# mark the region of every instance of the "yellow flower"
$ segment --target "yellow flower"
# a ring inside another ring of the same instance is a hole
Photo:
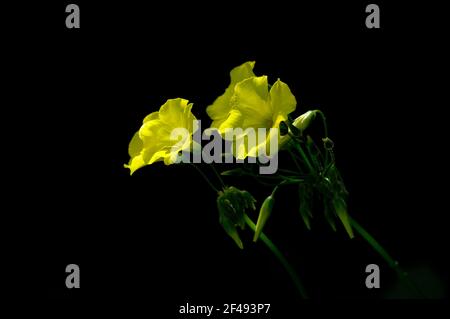
[[[255,63],[254,61],[249,61],[231,70],[230,75],[231,82],[227,89],[225,90],[224,94],[216,99],[212,105],[208,106],[206,111],[208,115],[213,121],[211,127],[216,128],[220,131],[228,127],[234,127],[233,122],[234,112],[230,112],[231,110],[231,106],[230,101],[234,95],[234,91],[236,84],[248,78],[256,76],[254,75],[253,70]]]
[[[231,107],[230,116],[233,115],[233,128],[239,127],[246,131],[250,128],[254,129],[256,134],[256,144],[248,143],[249,139],[249,135],[245,133],[238,138],[237,144],[243,142],[244,147],[240,147],[237,151],[237,158],[241,159],[250,156],[255,157],[260,154],[264,154],[270,156],[279,151],[277,149],[271,150],[269,145],[275,141],[278,143],[280,138],[279,126],[282,121],[287,121],[288,115],[296,109],[296,100],[294,96],[287,85],[278,79],[269,90],[267,76],[260,77],[252,77],[242,81],[235,85],[234,94],[230,101]],[[261,133],[258,129],[267,129]],[[273,128],[278,130],[269,130]]]
[[[236,148],[232,150],[233,155],[239,159],[243,159],[249,156],[256,157],[260,154],[271,156],[279,150],[286,146],[290,139],[290,135],[280,136],[279,130],[269,130],[272,128],[279,129],[280,123],[288,119],[288,115],[296,109],[296,99],[286,84],[279,80],[269,89],[267,76],[256,77],[253,72],[254,62],[247,62],[235,68],[230,72],[231,82],[223,95],[216,99],[214,103],[207,108],[207,113],[213,121],[211,128],[219,131],[225,139],[233,141]],[[309,111],[295,118],[293,125],[302,131],[306,129],[317,113],[314,111]],[[242,133],[236,131],[232,132],[227,137],[226,132],[241,127]],[[257,131],[261,128],[266,129],[265,134]],[[271,149],[271,141],[278,144]]]
[[[130,159],[129,163],[123,166],[130,169],[130,174],[133,174],[137,169],[155,162],[163,160],[166,165],[174,164],[177,161],[179,152],[190,150],[192,143],[192,134],[197,128],[195,116],[191,113],[192,103],[188,103],[188,100],[178,98],[176,99],[170,99],[162,106],[158,112],[154,112],[145,117],[142,125],[138,132],[135,133],[129,145],[129,151]]]

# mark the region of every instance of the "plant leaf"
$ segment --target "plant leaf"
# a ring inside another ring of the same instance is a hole
[[[335,223],[333,216],[332,211],[327,203],[324,203],[324,214],[325,218],[331,227],[333,231],[337,231]]]
[[[224,176],[243,176],[249,174],[246,171],[241,168],[236,168],[234,169],[228,170],[221,172],[221,175]]]

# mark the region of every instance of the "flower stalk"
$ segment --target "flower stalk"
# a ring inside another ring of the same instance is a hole
[[[269,238],[263,233],[261,233],[260,236],[261,241],[265,244],[274,255],[279,261],[285,269],[291,278],[300,295],[304,299],[309,299],[308,295],[301,281],[296,272],[281,252]],[[254,231],[256,231],[256,226],[252,220],[246,215],[244,215],[245,221],[248,226]]]
[[[392,269],[394,269],[400,279],[404,282],[406,286],[418,296],[424,297],[422,293],[414,283],[410,280],[408,273],[403,270],[399,265],[399,262],[394,259],[391,256],[372,235],[371,235],[356,221],[352,218],[350,218],[350,222],[353,227],[369,244],[386,262]]]

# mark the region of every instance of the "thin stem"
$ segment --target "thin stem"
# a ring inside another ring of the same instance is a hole
[[[297,184],[303,182],[303,180],[301,179],[285,179],[277,185],[275,187],[273,190],[271,195],[274,196],[275,196],[275,194],[278,190],[280,186],[292,184]]]
[[[304,173],[303,172],[301,167],[297,160],[295,154],[290,150],[292,149],[288,149],[288,151],[294,163],[299,171],[300,174]]]
[[[206,175],[202,172],[200,168],[195,165],[196,164],[188,163],[191,165],[195,168],[204,179],[209,185],[216,193],[219,193],[219,191],[211,182]]]
[[[299,184],[305,181],[302,179],[294,179],[283,177],[279,177],[284,179],[283,181],[277,184],[271,184],[260,180],[261,176],[259,176],[249,175],[251,176],[257,181],[263,185],[266,186],[270,187],[274,187],[273,191],[272,191],[271,195],[274,196],[276,191],[277,191],[280,186],[292,184]]]
[[[328,152],[329,152],[326,148],[325,151],[325,155],[323,155],[323,153],[316,143],[312,138],[311,140],[313,145],[318,155],[317,154],[317,159],[319,159],[319,164],[322,163],[320,166],[321,168],[322,173],[328,165],[329,160],[329,156]]]
[[[269,249],[277,258],[282,265],[288,273],[295,285],[302,298],[309,299],[306,292],[296,272],[273,242],[262,232],[260,235],[260,238]],[[247,214],[244,214],[244,218],[247,225],[255,232],[256,226],[253,222],[248,216]]]
[[[324,113],[320,110],[315,110],[316,112],[320,114],[321,117],[323,122],[324,130],[325,137],[328,137],[328,130],[326,118]]]
[[[321,171],[321,167],[320,163],[317,158],[317,156],[315,156],[311,150],[311,146],[309,145],[306,146],[306,147],[308,154],[311,159],[317,170]]]
[[[293,184],[300,183],[304,182],[304,179],[292,177],[288,177],[286,176],[280,175],[284,180],[287,184]]]
[[[374,237],[369,234],[363,227],[352,218],[350,217],[349,219],[352,226],[375,250],[388,264],[392,268],[396,271],[401,280],[418,295],[423,296],[423,295],[409,277],[407,273],[400,268],[398,261],[394,260],[384,248],[376,241]]]
[[[215,174],[221,184],[223,189],[227,188],[226,187],[226,186],[223,180],[220,175],[215,168],[214,164],[211,165],[213,171],[214,171]]]
[[[303,182],[304,180],[296,175],[297,176],[287,176],[279,174],[278,174],[275,176],[254,175],[252,175],[248,174],[251,176],[259,178],[274,180],[279,180],[288,181],[294,183],[299,182]]]
[[[274,186],[273,182],[272,184],[267,182],[262,181],[261,179],[254,175],[249,175],[254,178],[254,180],[263,185],[268,187],[272,187]]]
[[[315,171],[315,170],[311,164],[308,158],[300,144],[296,143],[295,142],[296,147],[306,164],[311,172],[311,173]]]
[[[287,170],[278,169],[278,171],[287,173],[288,174],[292,174],[289,176],[281,174],[271,175],[254,175],[256,174],[250,171],[246,170],[242,171],[242,175],[253,177],[255,179],[259,181],[260,179],[271,180],[279,180],[288,181],[293,183],[297,183],[303,182],[302,175],[299,175],[298,172]],[[226,186],[222,184],[224,188]],[[266,184],[268,183],[264,183],[262,184]]]
[[[279,172],[288,174],[295,175],[297,176],[298,174],[299,173],[291,170],[278,168],[278,170]]]
[[[319,114],[321,117],[323,123],[324,131],[325,138],[328,138],[328,128],[325,114],[320,110],[315,110],[315,112]],[[328,165],[329,157],[329,151],[327,150],[325,150],[325,165],[323,166],[327,166]]]

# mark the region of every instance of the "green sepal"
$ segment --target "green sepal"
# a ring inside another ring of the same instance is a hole
[[[239,248],[243,249],[243,245],[238,233],[237,226],[244,230],[245,226],[245,220],[244,216],[246,211],[250,209],[255,209],[255,203],[256,201],[249,192],[240,190],[234,187],[228,187],[218,194],[217,203],[219,214],[219,221],[225,231],[235,242]]]
[[[350,219],[348,214],[346,205],[345,201],[341,198],[338,197],[333,200],[334,209],[335,209],[337,215],[344,227],[348,234],[350,238],[354,238],[354,234],[351,226]]]
[[[334,217],[333,210],[334,209],[329,207],[330,204],[324,201],[324,215],[326,220],[329,224],[333,231],[335,232],[337,231],[335,222]]]
[[[311,228],[310,218],[312,218],[311,201],[311,193],[307,188],[305,185],[299,185],[299,211],[305,225],[308,230],[312,229]]]
[[[243,249],[243,244],[241,239],[240,238],[236,227],[230,219],[226,218],[224,214],[220,214],[219,221],[225,231],[234,241],[240,249]]]

